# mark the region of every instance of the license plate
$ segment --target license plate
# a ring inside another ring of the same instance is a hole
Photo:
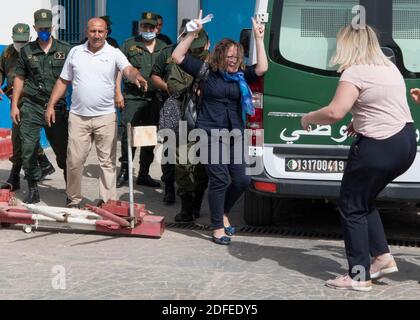
[[[303,158],[286,158],[285,166],[286,172],[297,172],[320,173],[343,173],[346,165],[346,160],[342,159],[325,159]]]

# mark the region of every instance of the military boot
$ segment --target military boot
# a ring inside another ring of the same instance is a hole
[[[29,179],[28,182],[28,194],[26,198],[25,198],[23,202],[29,204],[37,203],[40,202],[40,198],[38,189],[36,181]]]
[[[155,188],[159,188],[161,186],[160,183],[152,178],[151,177],[151,176],[147,174],[148,175],[139,174],[137,178],[136,183],[137,185],[141,185]]]
[[[120,171],[117,177],[117,183],[116,187],[119,188],[120,188],[124,185],[126,181],[128,181],[129,176],[128,172],[128,168],[124,166],[122,166]]]
[[[19,166],[13,165],[8,179],[7,182],[0,185],[0,189],[7,189],[13,191],[20,189],[20,176],[21,166]]]
[[[181,196],[181,212],[177,214],[173,219],[177,222],[182,222],[186,223],[194,221],[192,203],[193,199],[192,194],[191,192],[187,192]]]
[[[169,183],[165,183],[165,194],[163,200],[163,202],[167,205],[171,205],[175,203],[175,187],[173,182]]]
[[[49,175],[53,174],[55,172],[55,168],[54,167],[49,160],[45,154],[43,154],[38,156],[38,163],[41,169],[42,173],[40,180],[40,181],[45,179],[46,176]]]
[[[192,210],[194,218],[197,219],[200,217],[200,213],[202,202],[205,192],[205,190],[201,190],[193,193]]]

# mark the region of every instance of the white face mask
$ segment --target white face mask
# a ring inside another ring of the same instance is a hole
[[[20,42],[18,43],[14,42],[13,45],[16,51],[19,52],[20,52],[21,48],[27,44],[26,42],[24,43],[20,43]]]

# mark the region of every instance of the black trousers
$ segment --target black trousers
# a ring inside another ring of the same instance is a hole
[[[132,126],[145,126],[158,125],[159,121],[159,101],[154,98],[151,100],[126,100],[126,105],[125,109],[121,114],[121,119],[120,123],[123,128],[121,139],[121,156],[119,160],[121,163],[121,168],[124,168],[128,170],[128,153],[127,146],[128,148],[127,135],[127,123],[131,123]],[[140,157],[139,164],[140,162],[139,175],[148,175],[150,166],[153,162],[154,158],[154,146],[140,147]],[[135,153],[137,148],[133,147],[132,150],[132,156],[134,159]]]
[[[350,149],[347,166],[344,173],[340,192],[339,207],[344,235],[345,245],[349,268],[349,275],[356,280],[366,281],[370,279],[370,256],[374,257],[389,252],[388,246],[380,216],[375,206],[375,200],[379,193],[392,181],[409,169],[415,158],[417,149],[415,129],[412,123],[408,123],[401,131],[389,138],[381,140],[358,136],[353,143]]]
[[[218,142],[214,143],[210,141],[208,148],[209,162],[205,167],[209,181],[209,187],[208,198],[211,216],[211,222],[213,229],[224,228],[223,219],[223,215],[228,214],[237,201],[247,189],[251,181],[251,177],[246,174],[246,165],[243,152],[235,157],[235,151],[234,144],[239,142],[243,147],[243,138],[239,138],[235,143],[227,144],[223,142]],[[215,162],[211,161],[212,156],[212,145],[219,148],[219,159]],[[223,158],[223,151],[228,156],[228,160]],[[240,163],[235,163],[237,156],[241,159]],[[228,164],[222,164],[227,160]]]

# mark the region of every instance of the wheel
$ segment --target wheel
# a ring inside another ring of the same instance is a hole
[[[257,194],[249,190],[245,191],[244,212],[244,218],[245,222],[249,225],[256,226],[262,226],[271,225],[273,218],[273,212],[272,207],[273,203],[273,199],[270,197]]]
[[[26,233],[31,233],[32,231],[32,226],[30,225],[24,225],[23,228],[23,232]]]

